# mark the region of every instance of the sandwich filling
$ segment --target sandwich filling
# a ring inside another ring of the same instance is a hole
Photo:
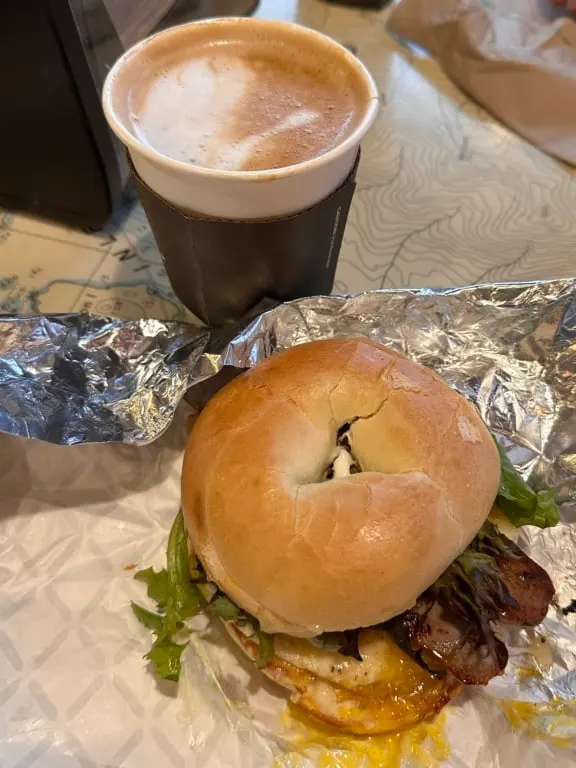
[[[434,677],[440,678],[449,673],[464,685],[484,685],[504,671],[508,660],[508,649],[498,635],[498,625],[537,626],[545,617],[554,594],[554,587],[546,571],[521,550],[514,542],[500,532],[494,524],[487,521],[469,546],[428,590],[420,596],[415,606],[402,614],[373,628],[385,632],[392,637],[399,647]],[[274,654],[274,636],[261,632],[257,620],[241,610],[211,583],[197,561],[192,576],[206,600],[207,612],[233,623],[242,636],[251,638],[258,650],[253,656],[257,666],[267,666]],[[328,633],[309,639],[299,639],[300,644],[309,643],[317,648],[362,662],[364,658],[360,646],[363,627],[340,633]]]
[[[337,431],[336,446],[331,462],[325,471],[323,479],[328,480],[361,473],[362,469],[359,462],[353,454],[349,433],[351,423],[346,423]]]

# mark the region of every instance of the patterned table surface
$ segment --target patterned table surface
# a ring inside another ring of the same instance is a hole
[[[576,173],[515,136],[467,99],[442,73],[434,61],[406,49],[388,35],[385,28],[386,11],[360,11],[313,0],[263,0],[257,15],[295,20],[318,29],[353,47],[375,76],[384,101],[378,120],[364,144],[357,191],[347,225],[334,291],[344,293],[384,287],[443,287],[482,282],[562,277],[576,274]],[[128,202],[103,232],[88,234],[0,210],[0,311],[21,313],[90,310],[98,313],[134,317],[184,318],[184,311],[173,295],[145,217],[138,203]]]

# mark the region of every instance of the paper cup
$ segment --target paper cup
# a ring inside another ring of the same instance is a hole
[[[241,219],[230,220],[190,215],[157,195],[132,168],[140,198],[163,256],[167,273],[177,296],[195,315],[211,326],[220,326],[244,320],[267,300],[287,301],[305,296],[329,294],[332,290],[337,262],[349,209],[354,192],[358,158],[345,180],[330,195],[304,211],[275,218],[253,220]]]
[[[378,90],[370,74],[361,62],[345,48],[329,38],[313,30],[292,23],[249,18],[221,18],[187,24],[165,30],[137,44],[118,60],[107,77],[103,91],[103,105],[110,127],[127,148],[136,171],[145,184],[159,196],[179,208],[212,218],[235,219],[266,219],[289,215],[309,208],[335,191],[349,175],[358,154],[360,143],[376,117],[379,106]],[[160,47],[192,45],[199,35],[205,35],[208,24],[214,37],[227,41],[232,33],[257,36],[265,41],[280,37],[286,42],[288,53],[304,48],[313,53],[327,67],[343,67],[356,77],[362,88],[362,110],[354,130],[330,150],[311,159],[294,165],[262,171],[230,171],[207,168],[173,159],[155,149],[139,137],[130,114],[131,90],[136,87],[139,75]]]

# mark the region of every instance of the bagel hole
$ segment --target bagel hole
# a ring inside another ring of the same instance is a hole
[[[335,477],[341,477],[361,473],[363,470],[353,453],[352,448],[350,443],[349,432],[351,425],[359,419],[357,418],[345,423],[338,428],[336,438],[336,448],[335,455],[323,474],[323,481],[331,480]]]

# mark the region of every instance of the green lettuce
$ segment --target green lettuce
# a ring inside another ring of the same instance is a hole
[[[226,595],[217,591],[209,602],[204,599],[197,585],[202,582],[209,583],[199,564],[191,560],[188,550],[187,536],[181,510],[175,520],[169,536],[167,552],[167,567],[158,571],[148,568],[138,571],[133,578],[146,584],[148,597],[156,604],[156,613],[135,602],[130,603],[137,620],[153,633],[155,640],[149,652],[145,656],[153,665],[157,676],[172,681],[178,681],[181,673],[181,656],[188,643],[179,641],[186,631],[186,621],[202,611],[227,621],[231,621],[240,626],[250,625],[260,649],[254,663],[260,667],[266,666],[274,655],[274,636],[261,631],[257,620],[237,607]]]
[[[502,445],[496,441],[500,457],[501,469],[500,484],[497,497],[497,504],[508,519],[516,528],[526,525],[532,525],[542,528],[552,527],[560,521],[560,515],[554,493],[551,489],[536,491],[529,486],[516,469],[508,457]]]
[[[179,513],[172,527],[169,537],[167,555],[167,568],[159,571],[149,568],[137,572],[133,578],[146,584],[148,596],[156,603],[157,612],[150,611],[137,603],[131,602],[132,610],[140,622],[154,633],[155,639],[151,649],[145,656],[154,666],[156,672],[161,678],[178,681],[180,673],[180,658],[187,642],[179,643],[174,638],[185,629],[185,621],[198,613],[202,607],[202,599],[198,589],[190,580],[187,542],[182,515]]]
[[[254,660],[256,666],[261,668],[266,666],[270,662],[274,655],[274,636],[264,632],[260,629],[258,621],[249,614],[241,610],[229,597],[218,591],[213,597],[206,607],[207,613],[217,616],[223,620],[233,622],[240,627],[247,627],[253,631],[248,636],[256,639],[258,646],[258,653]]]
[[[274,635],[266,633],[259,629],[256,630],[256,635],[258,639],[259,649],[258,653],[254,661],[257,667],[262,668],[268,665],[274,656]]]

